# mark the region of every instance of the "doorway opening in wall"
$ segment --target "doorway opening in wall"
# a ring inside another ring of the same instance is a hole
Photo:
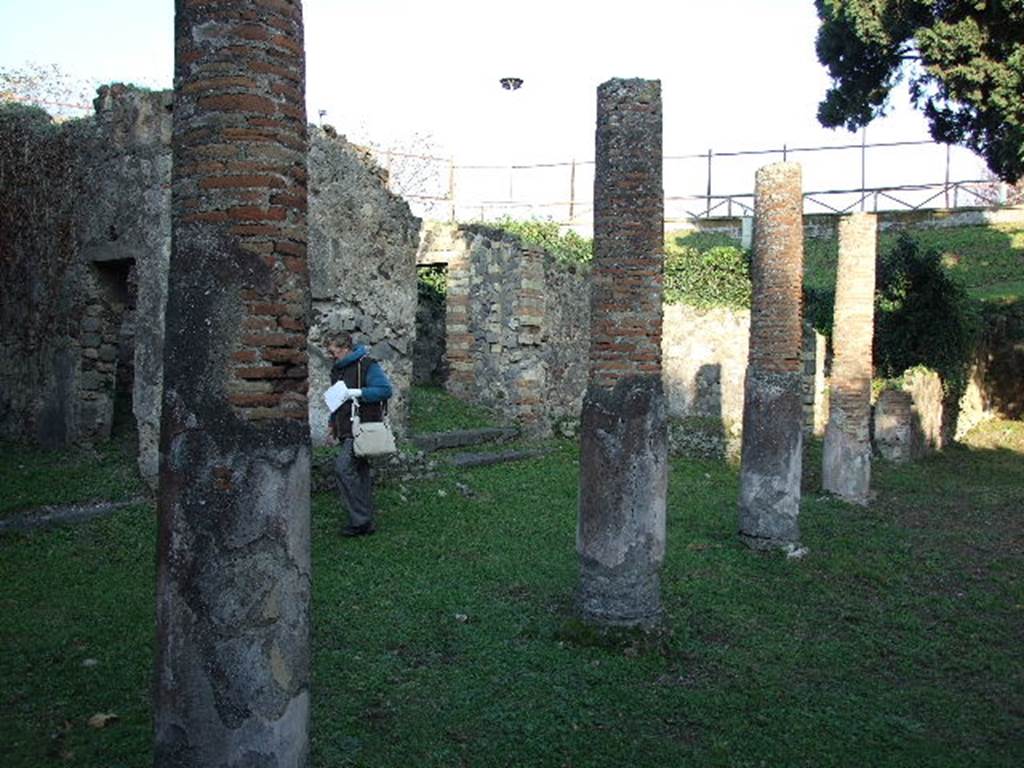
[[[443,264],[418,265],[417,272],[417,293],[416,336],[413,359],[413,383],[417,385],[442,386],[447,378],[446,331],[447,266]]]
[[[95,289],[91,306],[87,307],[87,313],[96,320],[91,325],[96,331],[83,335],[83,370],[91,368],[99,385],[93,394],[97,416],[95,427],[96,436],[130,439],[136,435],[136,425],[133,410],[133,397],[135,370],[136,282],[134,259],[115,259],[93,262],[92,267]]]

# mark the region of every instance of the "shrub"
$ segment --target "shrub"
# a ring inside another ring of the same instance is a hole
[[[715,245],[703,250],[697,245],[682,244],[683,239],[676,239],[675,244],[666,248],[665,277],[665,302],[671,304],[683,303],[701,308],[720,306],[735,308],[749,308],[751,290],[749,253],[734,245]]]
[[[923,250],[911,236],[903,235],[892,249],[881,256],[876,276],[874,358],[877,375],[894,378],[913,366],[925,366],[939,372],[949,393],[959,391],[964,385],[977,331],[976,313],[963,288],[942,269],[940,253],[936,250]]]
[[[421,267],[417,272],[417,291],[419,300],[441,305],[445,304],[447,291],[447,270],[443,267]]]
[[[544,250],[560,262],[571,264],[589,263],[593,257],[593,241],[583,237],[571,230],[562,233],[558,224],[552,221],[530,220],[514,220],[508,217],[503,217],[491,225],[500,230],[517,236],[524,244]]]

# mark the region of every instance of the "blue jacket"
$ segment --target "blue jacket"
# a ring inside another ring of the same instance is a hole
[[[374,359],[365,370],[365,378],[361,383],[362,395],[359,399],[360,403],[377,403],[389,399],[393,393],[392,384],[382,368]],[[355,349],[332,366],[331,376],[332,384],[343,377],[342,371],[349,366],[367,356],[368,352],[364,345],[358,345]]]
[[[385,404],[392,394],[392,386],[382,367],[374,360],[368,357],[366,347],[360,345],[345,357],[335,362],[331,369],[331,384],[343,379],[349,388],[360,388],[363,394],[358,398],[360,419],[365,422],[378,422],[382,420],[385,412]],[[352,399],[345,401],[330,417],[329,424],[332,434],[340,440],[351,436]]]

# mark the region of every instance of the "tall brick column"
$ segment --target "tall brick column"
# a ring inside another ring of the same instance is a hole
[[[830,410],[824,441],[822,482],[825,489],[853,503],[867,504],[871,472],[871,450],[869,430],[872,369],[873,312],[876,254],[876,218],[874,214],[857,213],[840,220],[838,229],[839,241],[838,271],[835,300]]]
[[[661,614],[659,570],[664,555],[667,478],[667,407],[661,377],[663,258],[662,121],[660,81],[611,79],[598,88],[594,209],[595,256],[592,277],[589,381],[582,409],[580,482],[577,542],[581,571],[577,596],[582,617],[590,623],[612,625],[649,625],[657,622]]]
[[[803,407],[802,398],[802,294],[803,242],[801,168],[794,163],[779,163],[760,168],[755,178],[755,212],[750,339],[744,401],[739,512],[739,536],[754,549],[768,549],[796,545],[799,540],[798,518],[801,488]]]
[[[172,250],[166,318],[165,373],[160,464],[154,765],[159,766],[305,766],[308,760],[310,555],[309,548],[310,457],[305,344],[309,298],[306,258],[306,131],[302,10],[300,0],[177,0],[172,197]]]

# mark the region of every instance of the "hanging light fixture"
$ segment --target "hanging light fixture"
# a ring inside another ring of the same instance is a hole
[[[500,77],[500,83],[503,89],[513,91],[518,90],[523,84],[523,79],[518,77]]]

